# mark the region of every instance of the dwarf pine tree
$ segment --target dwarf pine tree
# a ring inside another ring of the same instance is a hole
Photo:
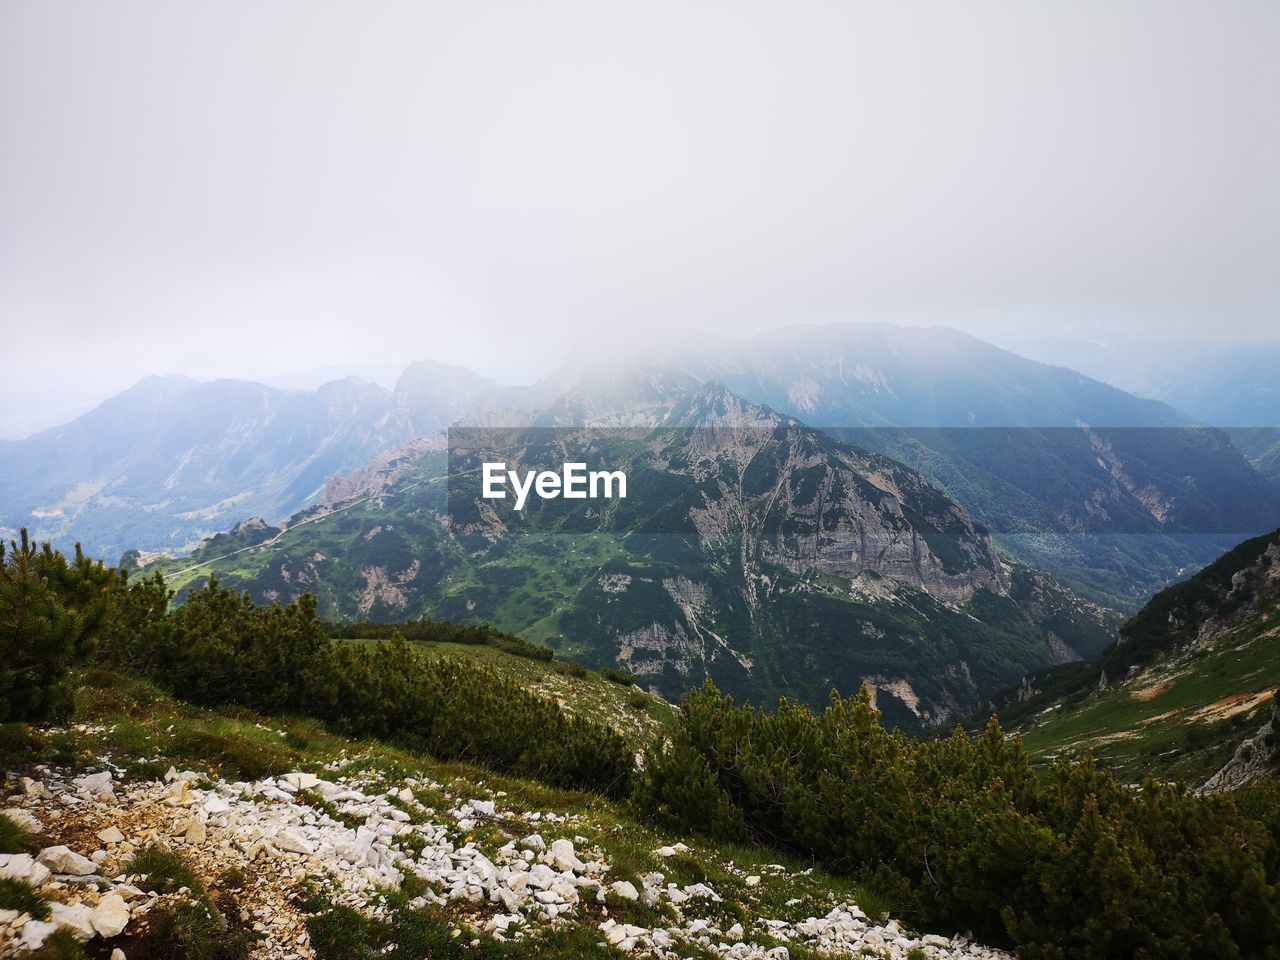
[[[97,571],[77,549],[76,562],[70,563],[47,544],[37,548],[23,528],[19,541],[11,541],[7,550],[0,542],[0,721],[42,721],[58,715],[69,706],[69,694],[62,683],[75,658],[83,654],[97,621],[94,600]]]

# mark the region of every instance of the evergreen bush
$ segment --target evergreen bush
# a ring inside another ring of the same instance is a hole
[[[923,742],[882,728],[867,690],[845,701],[835,696],[821,714],[783,702],[772,712],[736,706],[710,684],[686,697],[679,734],[663,748],[650,749],[633,795],[639,808],[663,823],[735,841],[747,837],[801,853],[892,892],[921,926],[974,930],[987,940],[1017,947],[1021,958],[1275,958],[1280,940],[1280,816],[1251,795],[1241,807],[1229,796],[1197,797],[1181,787],[1149,780],[1138,789],[1122,783],[1088,759],[1053,763],[1043,775],[1032,769],[1018,738],[1008,739],[994,722],[974,739],[958,729],[950,738]]]

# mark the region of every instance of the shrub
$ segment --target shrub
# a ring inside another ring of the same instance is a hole
[[[63,681],[71,665],[85,654],[102,619],[104,591],[115,575],[100,564],[91,563],[78,548],[71,562],[47,543],[38,548],[23,528],[19,541],[10,541],[8,549],[0,541],[0,720],[40,721],[63,717],[71,710],[71,696]]]
[[[213,577],[202,590],[192,593],[184,604],[149,630],[146,649],[138,650],[132,664],[192,702],[208,706],[233,703],[264,711],[305,709],[307,698],[302,679],[313,658],[328,644],[322,624],[315,615],[315,599],[308,594],[285,606],[258,607],[249,597],[220,586]]]
[[[631,686],[634,682],[634,675],[628,672],[619,669],[608,667],[600,668],[600,674],[607,679],[622,686]]]
[[[442,758],[480,762],[502,772],[538,777],[553,785],[585,787],[616,794],[626,791],[633,762],[624,740],[608,727],[564,712],[555,702],[531,693],[486,665],[425,655],[397,638],[373,647],[334,643],[316,660],[308,677],[309,712],[349,734],[394,740]]]
[[[1178,787],[1149,781],[1136,791],[1087,760],[1055,763],[1042,778],[1032,769],[1017,739],[1007,740],[995,722],[974,739],[958,730],[950,738],[921,742],[882,728],[867,691],[845,701],[835,697],[820,715],[782,701],[773,713],[736,706],[710,684],[686,697],[679,732],[665,749],[650,750],[634,793],[638,807],[662,823],[735,840],[743,835],[819,859],[834,869],[861,877],[909,906],[912,919],[926,926],[975,930],[986,939],[1016,946],[1021,957],[1265,957],[1280,937],[1280,855],[1277,851],[1277,814],[1250,817],[1229,797],[1194,797]],[[1249,808],[1267,810],[1266,802],[1250,797]]]

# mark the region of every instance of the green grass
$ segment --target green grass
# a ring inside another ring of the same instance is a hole
[[[199,875],[182,856],[164,847],[152,845],[137,852],[124,867],[127,873],[141,875],[140,888],[160,894],[173,894],[185,888],[187,898],[179,903],[165,905],[153,915],[144,936],[143,955],[158,960],[241,960],[248,955],[254,935],[232,925],[209,894]]]
[[[1027,749],[1039,760],[1091,750],[1095,757],[1136,782],[1146,772],[1195,784],[1204,781],[1229,758],[1236,745],[1259,728],[1272,708],[1267,693],[1280,686],[1280,657],[1275,656],[1275,645],[1280,636],[1280,611],[1273,609],[1202,651],[1157,663],[1132,680],[1120,682],[1077,703],[1034,718],[1020,730]],[[1211,709],[1216,703],[1226,708],[1234,698],[1257,699],[1256,705],[1226,718]]]
[[[0,910],[16,910],[21,913],[26,913],[35,919],[47,920],[49,915],[49,902],[30,883],[10,877],[0,877]]]
[[[53,932],[45,941],[40,949],[25,955],[26,960],[83,960],[87,956],[84,947],[69,930],[60,929]]]
[[[16,853],[33,852],[36,847],[36,837],[2,814],[0,814],[0,853],[9,854]]]
[[[142,889],[159,893],[172,893],[182,887],[194,890],[203,888],[196,874],[181,856],[160,846],[148,846],[135,854],[126,865],[126,872],[141,875],[146,879],[140,881]]]

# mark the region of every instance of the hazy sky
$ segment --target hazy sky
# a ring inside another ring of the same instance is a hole
[[[838,319],[944,323],[994,338],[1028,324],[1129,336],[1156,334],[1278,339],[1280,334],[1280,2],[1175,2],[676,2],[240,2],[0,0],[0,400],[9,423],[43,402],[35,384],[64,384],[63,400],[115,391],[151,371],[256,377],[316,366],[397,365],[422,356],[461,362],[511,381],[542,374],[571,344],[677,337],[692,329],[745,333],[784,323]]]

